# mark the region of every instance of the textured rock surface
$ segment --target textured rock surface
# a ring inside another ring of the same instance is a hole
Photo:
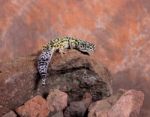
[[[2,116],[3,117],[17,117],[17,115],[12,111],[9,112]]]
[[[1,105],[0,106],[0,116],[4,115],[4,114],[9,112],[11,110]]]
[[[69,108],[68,106],[64,113],[64,116],[67,117],[84,117],[85,115],[85,111],[86,113],[87,108],[84,103],[83,101],[74,101],[76,102],[71,102],[69,106]]]
[[[150,48],[149,50],[150,44],[150,1],[148,0],[72,0],[70,1],[62,0],[58,2],[54,0],[0,0],[0,62],[4,61],[9,58],[14,58],[20,56],[25,56],[29,54],[36,53],[41,47],[45,43],[49,40],[57,36],[69,35],[85,39],[89,41],[93,41],[97,47],[96,58],[100,59],[104,64],[106,64],[113,74],[115,79],[114,84],[114,89],[122,88],[129,89],[131,88],[144,91],[145,95],[145,99],[144,104],[142,111],[142,117],[150,117],[150,95],[149,91],[150,87],[150,60]]]
[[[58,112],[55,114],[51,116],[47,116],[50,117],[64,117],[63,112],[61,111],[59,112]]]
[[[48,106],[46,100],[44,99],[40,96],[37,96],[29,100],[22,106],[17,108],[16,111],[21,117],[38,117],[36,116],[41,117],[47,117],[49,113]]]
[[[11,109],[13,109],[23,104],[29,99],[37,94],[45,96],[48,95],[50,89],[59,89],[69,94],[69,102],[72,101],[82,100],[84,94],[86,93],[90,93],[92,97],[93,100],[97,100],[106,97],[110,96],[112,92],[111,85],[111,78],[110,73],[106,67],[99,62],[94,61],[90,56],[81,54],[80,52],[73,50],[68,50],[66,55],[63,57],[58,53],[56,53],[52,59],[49,69],[49,78],[47,82],[48,84],[44,87],[41,86],[41,82],[38,80],[40,79],[37,73],[36,66],[36,61],[35,57],[21,58],[15,60],[7,63],[3,64],[0,65],[0,70],[1,68],[2,72],[0,75],[0,104],[4,106],[8,107]]]
[[[86,117],[87,113],[87,110],[89,106],[92,101],[92,97],[89,93],[85,93],[85,95],[84,95],[82,100],[80,101],[75,101],[71,102],[67,108],[65,109],[64,113],[64,117]]]
[[[104,100],[98,101],[92,104],[91,105],[89,108],[89,112],[88,117],[139,117],[140,110],[143,104],[144,98],[144,94],[140,91],[132,90],[131,90],[124,92],[122,91],[113,96],[110,97]]]
[[[68,95],[67,94],[56,89],[55,90],[51,91],[53,90],[50,91],[48,96],[47,99],[47,100],[49,111],[53,112],[54,111],[62,111],[66,106],[67,108]]]

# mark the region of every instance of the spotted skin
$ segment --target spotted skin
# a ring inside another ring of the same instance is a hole
[[[86,41],[85,41],[71,37],[64,37],[60,38],[57,38],[49,42],[47,45],[43,46],[43,50],[39,57],[38,58],[38,71],[41,77],[42,81],[42,85],[45,85],[46,83],[47,75],[48,73],[47,74],[48,67],[54,52],[57,50],[62,54],[65,52],[65,49],[75,49],[82,52],[87,53],[89,54],[92,50],[93,52],[95,48],[95,45]]]
[[[52,57],[53,51],[54,50],[44,50],[40,55],[38,59],[38,70],[40,75],[42,79],[42,85],[45,85],[46,84],[47,72],[48,66]]]

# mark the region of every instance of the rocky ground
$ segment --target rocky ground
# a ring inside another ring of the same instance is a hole
[[[4,63],[10,59],[13,59],[17,57],[26,56],[35,53],[39,50],[41,50],[42,46],[47,43],[51,40],[57,37],[68,36],[76,37],[96,44],[96,50],[94,54],[96,59],[101,61],[111,72],[113,79],[113,92],[116,93],[119,88],[128,90],[132,89],[141,90],[145,95],[143,104],[140,115],[142,117],[150,117],[150,71],[150,0],[59,0],[59,2],[56,0],[0,0],[0,62]],[[27,100],[31,98],[28,94],[31,94],[30,90],[32,85],[34,81],[29,81],[29,88],[28,93],[22,91],[22,95],[23,93],[28,96],[22,97],[19,93],[19,95],[22,100]],[[32,77],[33,74],[30,75],[31,71],[23,70],[25,72],[29,72],[29,75],[25,75],[26,76],[25,80]],[[9,69],[4,77],[11,76],[13,70],[13,66],[9,74]],[[33,65],[24,67],[30,70],[34,70]],[[12,98],[7,98],[6,101],[2,101],[1,103],[10,102]],[[5,93],[9,97],[14,91]],[[8,67],[9,65],[4,64],[2,68]],[[18,77],[16,73],[11,77]],[[26,60],[29,64],[34,64],[31,62]],[[21,66],[26,63],[27,62],[23,61]],[[6,87],[10,90],[12,86]],[[21,104],[25,101],[22,101],[18,104]],[[18,106],[17,102],[13,102]],[[19,68],[20,75],[22,74]],[[25,82],[22,78],[22,82]],[[34,78],[30,80],[35,80]],[[15,73],[16,66],[14,71]]]
[[[41,86],[40,78],[36,68],[37,56],[35,55],[24,58],[18,58],[0,65],[0,116],[7,117],[17,117],[15,116],[24,117],[88,117],[138,117],[144,99],[144,95],[141,91],[137,91],[133,89],[129,90],[119,90],[117,93],[113,94],[111,84],[112,86],[112,80],[111,75],[108,69],[100,62],[96,61],[90,56],[82,54],[75,50],[68,50],[64,57],[57,53],[53,57],[48,70],[49,76],[46,86]]]

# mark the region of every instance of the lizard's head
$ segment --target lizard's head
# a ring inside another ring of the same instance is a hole
[[[79,51],[87,53],[89,53],[95,50],[95,45],[86,41],[81,41],[83,40],[79,41],[78,47],[77,47]]]

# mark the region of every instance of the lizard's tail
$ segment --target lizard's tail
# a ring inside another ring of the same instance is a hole
[[[54,49],[46,49],[48,50],[43,50],[38,59],[38,64],[37,68],[38,66],[38,71],[41,77],[42,81],[42,85],[45,85],[46,83],[47,76],[48,72],[47,74],[48,67],[54,52]]]

